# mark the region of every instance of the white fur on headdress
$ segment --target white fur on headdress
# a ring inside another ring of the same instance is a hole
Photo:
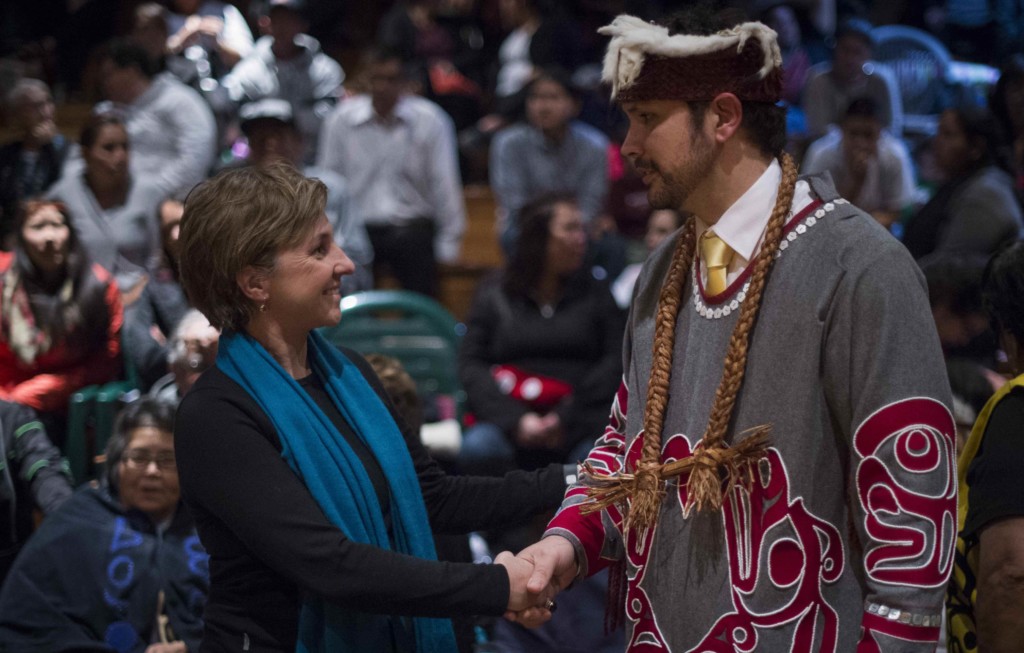
[[[680,34],[670,36],[666,27],[647,22],[639,18],[623,14],[617,17],[610,25],[600,28],[598,32],[612,37],[603,63],[602,80],[612,84],[612,97],[633,84],[640,72],[647,55],[658,55],[668,57],[683,57],[711,53],[735,46],[739,53],[749,37],[757,37],[764,51],[764,63],[758,74],[763,79],[771,70],[782,65],[782,57],[777,42],[777,32],[759,22],[747,22],[709,36],[684,35]]]

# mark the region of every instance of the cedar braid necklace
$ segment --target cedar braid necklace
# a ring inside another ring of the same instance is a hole
[[[737,484],[750,482],[752,466],[762,457],[768,445],[770,424],[751,428],[739,443],[731,447],[724,442],[746,367],[749,335],[758,313],[763,290],[781,240],[786,217],[794,195],[798,171],[791,157],[784,153],[781,158],[782,174],[777,200],[767,226],[763,247],[757,256],[748,292],[730,341],[721,381],[717,389],[706,430],[691,457],[667,463],[661,463],[661,439],[671,371],[676,323],[681,302],[683,284],[692,263],[695,244],[695,228],[693,218],[688,221],[677,243],[669,271],[659,297],[652,361],[642,433],[644,441],[640,460],[632,472],[626,470],[610,475],[601,474],[587,461],[580,482],[587,486],[588,501],[581,510],[584,514],[595,512],[616,504],[629,506],[625,522],[625,530],[650,527],[655,523],[668,480],[688,473],[686,509],[720,511],[724,495]]]

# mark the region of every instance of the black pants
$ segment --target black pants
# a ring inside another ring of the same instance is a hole
[[[397,279],[402,288],[418,292],[436,298],[438,294],[438,277],[434,249],[435,224],[431,218],[416,218],[399,225],[387,225],[369,224],[365,227],[374,251],[373,269],[375,278],[379,278],[383,268],[387,267]]]

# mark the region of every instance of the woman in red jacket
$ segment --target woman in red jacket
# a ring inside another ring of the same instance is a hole
[[[81,386],[115,380],[121,371],[120,336],[123,314],[117,285],[106,270],[90,261],[78,242],[64,205],[51,201],[30,201],[21,204],[13,252],[0,252],[0,398],[29,406],[42,414],[55,427],[51,433],[59,445],[63,439],[63,418],[70,395]]]

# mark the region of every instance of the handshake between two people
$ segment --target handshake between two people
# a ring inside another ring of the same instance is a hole
[[[495,558],[495,563],[505,566],[510,579],[510,596],[505,618],[528,628],[535,628],[550,620],[555,606],[554,597],[558,592],[567,588],[575,579],[579,571],[574,548],[568,539],[553,534],[522,550],[517,556],[504,551]]]

